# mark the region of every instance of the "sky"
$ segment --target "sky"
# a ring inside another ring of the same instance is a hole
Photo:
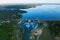
[[[24,3],[22,4],[31,3],[60,3],[60,0],[0,0],[0,5],[5,4],[19,4]]]

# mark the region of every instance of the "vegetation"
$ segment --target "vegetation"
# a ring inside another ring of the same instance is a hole
[[[28,11],[22,10],[19,9],[25,9],[33,7],[35,7],[35,5],[29,4],[31,5],[25,4],[27,5],[12,5],[0,6],[0,20],[8,20],[15,19],[13,20],[18,19],[20,19],[22,17],[22,13],[26,13]]]
[[[19,19],[22,17],[22,13],[26,13],[26,11],[22,10],[0,10],[0,20],[9,20],[16,19],[14,20]]]
[[[59,40],[60,36],[60,21],[48,21],[47,24],[48,22],[48,27],[47,27],[42,30],[44,30],[41,36],[41,40],[57,40],[56,37],[58,37],[58,40]]]
[[[49,26],[48,29],[50,30],[51,34],[53,34],[55,36],[59,36],[60,38],[60,21],[50,21],[52,22],[48,22]]]
[[[24,4],[26,5],[22,4],[24,5],[10,5],[4,6],[4,8],[11,9],[26,9],[34,7],[36,7],[36,5],[32,4]]]
[[[14,25],[16,29],[17,25],[16,23],[18,22],[14,22],[12,21],[10,22],[6,22],[0,23],[1,24],[0,27],[0,40],[14,40],[12,39],[17,36],[14,36],[15,33],[14,32],[15,28],[14,30]]]
[[[22,13],[26,13],[28,11],[21,10],[19,9],[24,9],[33,7],[33,5],[9,5],[7,6],[0,6],[0,40],[22,40],[22,34],[24,30],[25,29],[18,27],[21,25],[18,25],[18,22],[21,21],[17,19],[20,19],[22,17]]]

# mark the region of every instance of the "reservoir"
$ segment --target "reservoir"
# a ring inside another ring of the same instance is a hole
[[[25,20],[25,19],[30,20],[36,20],[34,19],[43,20],[60,20],[60,5],[41,5],[43,6],[38,6],[34,8],[24,9],[22,9],[27,11],[27,13],[25,13],[22,15],[22,19]],[[21,25],[24,29],[24,34],[23,32],[22,40],[31,40],[29,38],[31,33],[31,29],[32,31],[35,27],[36,29],[36,25],[38,28],[38,22],[22,22]]]
[[[36,8],[24,9],[28,12],[24,14],[23,13],[22,19],[31,19],[29,20],[33,19],[44,20],[60,20],[60,5],[44,5],[40,6],[37,6]]]

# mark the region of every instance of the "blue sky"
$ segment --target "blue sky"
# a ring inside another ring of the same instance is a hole
[[[18,4],[25,3],[23,4],[28,3],[60,3],[60,0],[0,0],[0,5],[3,4]]]

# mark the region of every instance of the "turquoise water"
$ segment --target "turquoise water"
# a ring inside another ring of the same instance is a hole
[[[23,15],[22,19],[31,19],[29,20],[33,19],[46,20],[60,20],[60,5],[44,5],[40,6],[37,6],[36,8],[24,9],[28,12],[24,14]]]
[[[22,40],[29,40],[31,38],[29,38],[32,30],[36,27],[34,26],[38,26],[38,22],[22,22],[21,21],[20,26],[24,28],[24,31],[22,36]]]

